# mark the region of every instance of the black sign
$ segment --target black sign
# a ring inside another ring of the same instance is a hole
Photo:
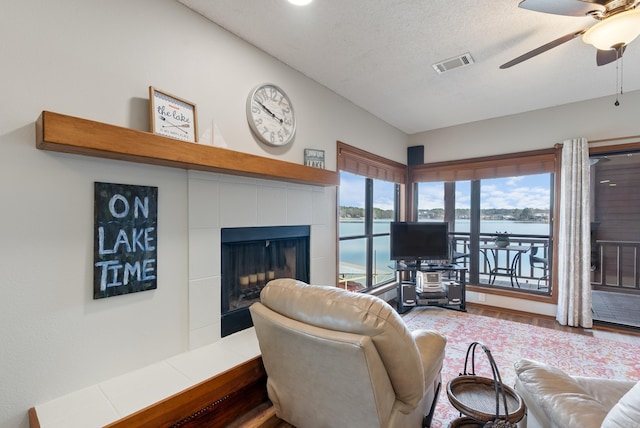
[[[158,187],[141,186],[96,182],[94,189],[95,208],[94,255],[94,299],[148,290],[157,288],[157,209]]]

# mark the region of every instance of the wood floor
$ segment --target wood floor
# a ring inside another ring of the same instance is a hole
[[[640,330],[634,329],[629,330],[613,327],[596,325],[593,329],[589,329],[561,326],[554,318],[516,311],[482,305],[467,303],[467,313],[523,323],[556,330],[563,331],[632,344],[640,346]],[[263,404],[225,428],[296,428],[276,417],[275,411],[271,405]]]

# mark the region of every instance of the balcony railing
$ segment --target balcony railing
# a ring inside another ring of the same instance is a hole
[[[600,289],[610,291],[640,291],[640,242],[632,241],[621,241],[597,240],[592,250],[592,271],[591,284],[594,289]]]
[[[470,253],[470,237],[468,233],[457,233],[452,235],[452,257],[455,263],[470,268],[470,261],[473,256],[478,262],[478,285],[488,287],[516,289],[527,292],[550,294],[550,261],[549,244],[550,240],[548,235],[509,235],[509,246],[496,248],[495,241],[497,234],[482,233],[479,237],[479,253],[474,255]]]

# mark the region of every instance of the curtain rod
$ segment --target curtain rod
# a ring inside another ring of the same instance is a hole
[[[593,140],[589,140],[588,143],[591,144],[607,142],[624,140],[635,139],[640,139],[640,135],[634,135],[636,136],[617,137],[605,139]]]

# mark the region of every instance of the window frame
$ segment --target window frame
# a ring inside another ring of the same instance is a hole
[[[341,237],[338,229],[336,247],[337,245],[337,258],[336,263],[339,272],[340,260],[340,242],[345,240],[366,239],[366,262],[365,266],[366,272],[366,286],[362,291],[367,292],[391,283],[396,279],[373,285],[373,240],[377,237],[388,236],[390,233],[373,233],[373,188],[374,180],[388,181],[395,184],[395,200],[394,205],[395,221],[405,218],[405,188],[407,177],[407,169],[406,165],[385,158],[338,141],[337,146],[337,166],[338,172],[348,172],[365,178],[365,224],[364,234],[345,237]]]
[[[422,182],[438,182],[475,181],[491,178],[501,178],[513,176],[549,173],[553,174],[552,214],[553,229],[551,239],[552,255],[552,292],[548,295],[539,295],[499,288],[493,288],[477,285],[467,285],[467,290],[481,293],[507,296],[521,299],[539,301],[547,303],[557,303],[557,295],[558,291],[556,270],[557,262],[556,256],[557,252],[557,224],[554,220],[559,214],[559,201],[561,146],[550,149],[545,149],[477,158],[422,164],[408,167],[408,186],[412,189],[409,193],[410,199],[407,204],[411,207],[411,219],[417,222],[417,183]],[[479,187],[476,192],[479,206]],[[445,205],[447,200],[445,188]]]

